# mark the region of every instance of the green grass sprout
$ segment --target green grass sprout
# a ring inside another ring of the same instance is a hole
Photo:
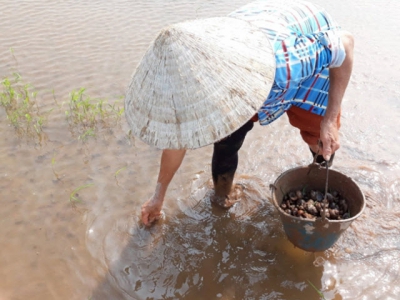
[[[117,178],[118,174],[127,168],[127,166],[125,166],[117,170],[114,174],[115,179],[116,181],[116,183],[119,187],[119,183]]]
[[[83,189],[87,188],[94,185],[95,184],[88,184],[80,186],[73,190],[70,194],[70,202],[82,202],[80,198],[79,197],[78,192]]]
[[[123,115],[125,109],[120,107],[120,101],[124,98],[117,99],[112,105],[103,99],[92,98],[86,95],[86,88],[81,88],[71,92],[67,110],[65,110],[65,115],[72,130],[73,134],[77,135],[79,140],[86,141],[91,137],[96,137],[96,134],[99,128],[108,128],[118,123]]]
[[[53,156],[51,162],[52,169],[53,173],[55,176],[57,180],[61,180],[61,179],[57,172],[56,173],[54,167],[56,163],[55,157],[56,153],[54,151]]]
[[[317,288],[315,286],[310,280],[307,280],[308,282],[313,288],[320,296],[323,300],[326,300],[323,293]]]
[[[123,167],[119,169],[115,172],[114,176],[117,177],[118,174],[122,171],[126,169],[128,167],[124,166],[126,167]]]
[[[3,78],[0,83],[0,106],[4,108],[8,120],[18,133],[29,135],[35,134],[41,136],[43,132],[43,127],[47,120],[47,116],[51,111],[51,110],[45,114],[41,112],[36,100],[37,93],[30,84],[26,84],[22,81],[22,77],[18,73],[14,73],[12,78],[8,77]]]

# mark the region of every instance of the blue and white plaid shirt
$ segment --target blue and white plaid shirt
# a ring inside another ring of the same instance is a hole
[[[269,95],[258,112],[259,121],[261,125],[267,125],[279,117],[293,105],[319,115],[324,115],[328,101],[329,81],[329,67],[337,67],[341,65],[345,57],[345,51],[337,32],[340,28],[323,9],[304,1],[265,0],[250,3],[229,14],[229,16],[247,21],[260,28],[270,38],[276,57],[276,72],[274,84]]]

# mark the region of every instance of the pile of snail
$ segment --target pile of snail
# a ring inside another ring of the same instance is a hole
[[[304,191],[300,190],[295,190],[285,194],[282,202],[279,207],[287,214],[297,217],[309,219],[315,219],[323,216],[324,211],[325,209],[325,217],[331,220],[341,220],[350,218],[350,214],[348,206],[347,200],[342,197],[338,191],[331,191],[330,193],[326,193],[326,197],[321,191],[317,190]]]

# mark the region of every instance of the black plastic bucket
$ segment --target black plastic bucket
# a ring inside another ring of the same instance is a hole
[[[342,220],[331,220],[319,218],[313,220],[292,216],[286,213],[279,207],[284,197],[288,192],[299,189],[308,191],[312,189],[323,191],[325,190],[326,174],[326,169],[322,169],[305,167],[298,167],[289,170],[281,174],[271,186],[273,204],[278,210],[286,234],[289,240],[297,247],[307,251],[314,252],[323,251],[333,246],[343,232],[349,227],[351,223],[361,215],[365,207],[365,197],[358,185],[349,177],[333,169],[329,169],[329,189],[338,191],[347,201],[350,213],[350,218]]]

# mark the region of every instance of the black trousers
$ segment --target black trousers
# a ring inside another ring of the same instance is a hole
[[[242,145],[247,133],[254,127],[254,122],[250,120],[243,126],[226,138],[214,144],[212,160],[212,175],[215,189],[215,193],[217,197],[225,199],[229,194],[232,184],[235,172],[238,165],[238,152]]]

